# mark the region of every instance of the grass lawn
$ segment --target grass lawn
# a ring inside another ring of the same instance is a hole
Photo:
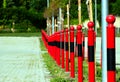
[[[35,32],[37,33],[33,32],[35,33],[0,33],[0,37],[3,36],[15,36],[19,37],[17,36],[21,37],[25,37],[38,36],[39,37],[41,35],[40,32]]]

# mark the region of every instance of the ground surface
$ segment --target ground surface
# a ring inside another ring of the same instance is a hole
[[[45,66],[42,59],[41,52],[40,47],[39,49],[40,43],[39,38],[37,37],[0,37],[0,82],[49,82],[49,73],[45,67]]]

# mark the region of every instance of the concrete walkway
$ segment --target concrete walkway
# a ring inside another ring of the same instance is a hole
[[[37,37],[0,37],[0,82],[50,82],[49,78],[47,77],[49,77],[49,73],[45,67],[45,66],[42,59],[41,52],[39,47],[40,45],[39,38]]]

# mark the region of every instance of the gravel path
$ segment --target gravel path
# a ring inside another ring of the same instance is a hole
[[[49,78],[47,77],[49,77],[49,73],[45,67],[45,66],[42,59],[41,55],[41,51],[39,47],[40,45],[39,38],[37,37],[0,37],[0,82],[50,82]]]

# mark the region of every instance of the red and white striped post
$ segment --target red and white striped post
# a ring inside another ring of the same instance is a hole
[[[93,31],[94,23],[93,22],[89,22],[88,25],[88,78],[89,82],[95,82],[95,69],[94,56],[94,29]]]
[[[74,27],[72,27],[74,26],[70,27],[70,58],[71,66],[70,64],[71,68],[70,70],[71,70],[70,74],[71,78],[74,78],[75,76],[75,69],[74,64],[75,66],[74,62],[75,64],[74,59]]]
[[[108,82],[116,82],[116,74],[115,69],[116,71],[115,64],[115,28],[113,23],[115,22],[115,17],[112,15],[108,15],[106,19],[107,23],[108,23],[107,28],[107,78]]]
[[[83,26],[79,25],[77,27],[77,39],[78,53],[78,82],[83,82],[83,62],[82,49],[82,30],[81,32],[82,27]]]
[[[70,71],[69,70],[69,56],[68,52],[69,54],[68,47],[68,29],[66,29],[65,32],[66,35],[65,42],[66,40],[65,45],[66,58],[66,72]]]

